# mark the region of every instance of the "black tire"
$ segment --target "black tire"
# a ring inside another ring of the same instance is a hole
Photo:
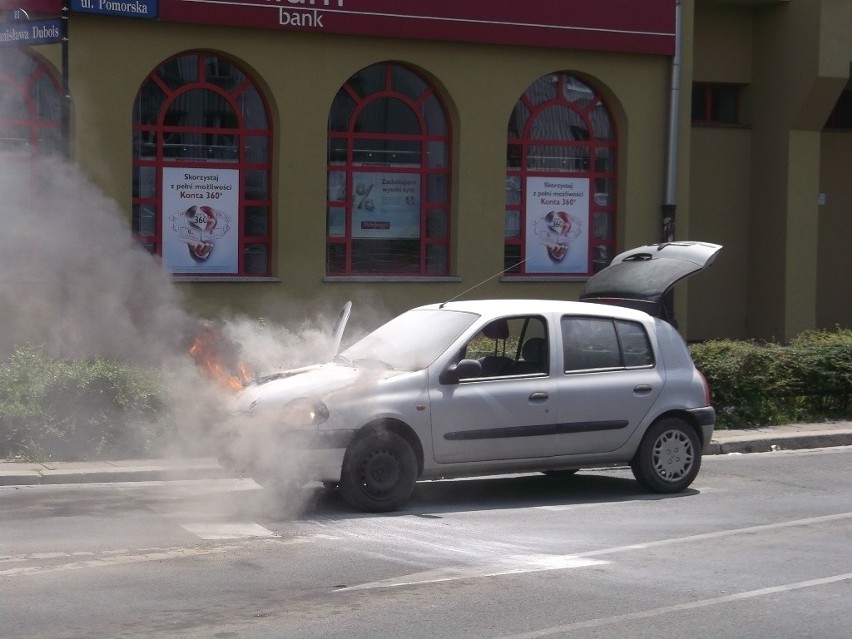
[[[648,489],[660,493],[674,493],[682,491],[688,487],[697,475],[701,464],[701,447],[697,434],[690,424],[678,418],[665,418],[652,425],[645,434],[637,452],[631,463],[633,473],[638,482]]]
[[[357,509],[370,512],[387,512],[397,509],[409,499],[415,487],[418,466],[414,450],[403,437],[388,431],[378,431],[358,438],[350,444],[344,457],[340,485],[340,491],[345,500]]]

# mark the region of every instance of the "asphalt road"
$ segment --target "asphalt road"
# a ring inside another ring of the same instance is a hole
[[[674,497],[642,493],[627,470],[590,471],[560,482],[538,475],[421,483],[408,509],[388,516],[354,513],[335,495],[314,487],[288,503],[246,479],[0,487],[0,634],[5,638],[183,637],[236,638],[418,638],[515,639],[539,637],[712,637],[849,638],[852,579],[852,447],[707,457],[692,490]]]

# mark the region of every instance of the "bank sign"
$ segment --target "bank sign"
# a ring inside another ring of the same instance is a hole
[[[267,0],[159,0],[159,18],[165,21],[255,27],[291,31],[533,46],[591,50],[618,51],[672,55],[675,47],[675,0]],[[101,0],[73,0],[96,2]]]
[[[675,24],[676,0],[70,0],[72,12],[210,25],[240,26],[288,31],[449,41],[672,55],[675,49]],[[40,13],[59,14],[62,0],[0,0],[0,9],[19,7]]]

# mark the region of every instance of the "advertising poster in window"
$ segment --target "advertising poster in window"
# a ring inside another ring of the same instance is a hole
[[[162,175],[162,260],[165,267],[172,272],[205,274],[219,273],[236,274],[238,270],[239,171],[234,169],[164,168]]]
[[[352,226],[352,237],[360,239],[415,239],[420,237],[420,174],[381,172],[355,172],[353,177]]]
[[[589,178],[529,177],[526,181],[526,262],[525,267],[526,273],[559,274],[584,274],[588,272],[589,219]]]

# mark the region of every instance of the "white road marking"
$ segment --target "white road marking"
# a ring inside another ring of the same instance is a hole
[[[600,556],[677,544],[692,543],[697,541],[770,531],[786,528],[818,524],[852,518],[852,512],[817,517],[713,532],[602,549],[581,553],[561,555],[519,555],[494,562],[479,565],[444,567],[384,580],[362,584],[342,589],[349,591],[417,585],[463,579],[489,577],[519,573],[582,567],[608,562],[591,559]]]
[[[577,554],[578,557],[591,557],[640,549],[644,549],[683,543],[688,543],[710,539],[715,539],[739,535],[763,532],[793,527],[813,525],[852,518],[852,512],[836,514],[769,524],[705,533],[683,537],[672,538],[618,547],[609,548]]]
[[[176,547],[139,549],[134,552],[126,549],[122,551],[108,550],[99,553],[87,552],[49,553],[54,557],[72,559],[84,556],[92,557],[89,559],[68,562],[56,565],[25,566],[0,570],[0,578],[36,575],[85,568],[100,568],[165,560],[186,558],[217,554],[223,554],[243,549],[255,547],[255,543],[275,543],[276,547],[312,543],[321,540],[336,540],[336,537],[325,535],[311,535],[283,539],[276,537],[260,537],[245,538],[230,544],[201,547]],[[36,553],[28,555],[8,556],[0,557],[0,561],[11,563],[28,563],[44,560],[46,553]]]
[[[191,557],[222,553],[238,548],[240,546],[215,546],[217,547],[194,548],[166,548],[138,554],[117,555],[71,562],[53,566],[29,566],[0,570],[0,577],[11,577],[50,573],[85,568],[105,567]]]
[[[712,598],[618,615],[587,620],[524,633],[504,636],[498,639],[537,639],[543,637],[562,635],[573,630],[588,629],[616,623],[621,623],[645,619],[667,614],[681,612],[710,606],[736,602],[768,595],[787,592],[837,583],[843,581],[852,580],[852,573],[845,573],[829,577],[781,585]]]
[[[540,555],[520,555],[503,559],[492,563],[474,566],[445,567],[395,578],[338,589],[336,592],[344,591],[363,590],[425,584],[472,578],[477,578],[574,568],[605,564],[609,562],[566,555]]]
[[[181,524],[181,527],[203,539],[210,540],[236,539],[247,538],[259,538],[278,537],[281,536],[255,523],[196,523],[194,524]]]

